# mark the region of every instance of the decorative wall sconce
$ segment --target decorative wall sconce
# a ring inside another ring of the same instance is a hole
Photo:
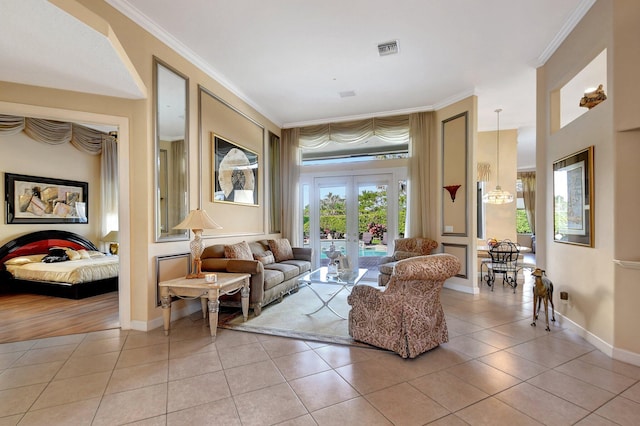
[[[597,89],[589,92],[585,92],[584,96],[581,99],[579,105],[581,107],[585,107],[589,109],[594,107],[603,101],[607,99],[607,97],[603,89],[603,85],[601,83]]]
[[[452,202],[455,202],[455,198],[457,190],[462,186],[460,185],[451,185],[447,186],[442,187],[447,190],[449,193],[451,197]]]

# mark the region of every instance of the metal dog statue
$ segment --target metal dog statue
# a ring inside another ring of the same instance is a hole
[[[553,302],[553,283],[546,276],[545,271],[537,267],[532,274],[535,278],[535,284],[533,288],[533,321],[531,326],[536,326],[536,322],[540,309],[541,302],[544,301],[544,305],[546,324],[546,331],[550,331],[548,312],[548,303],[551,302],[552,314],[551,322],[555,322],[555,310]]]

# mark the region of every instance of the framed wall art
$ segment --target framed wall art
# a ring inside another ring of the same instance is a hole
[[[88,182],[83,182],[51,178],[5,173],[6,224],[44,224],[67,223],[88,223]]]
[[[218,135],[212,133],[212,151],[214,170],[212,186],[214,202],[226,202],[258,206],[258,181],[259,171],[258,154]]]
[[[583,150],[553,162],[554,212],[554,242],[565,243],[594,247],[594,181],[593,158],[594,146]]]

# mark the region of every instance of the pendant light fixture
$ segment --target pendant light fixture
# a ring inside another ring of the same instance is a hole
[[[502,109],[496,109],[495,111],[497,114],[497,152],[496,175],[496,180],[497,182],[495,190],[489,192],[483,196],[483,203],[494,204],[498,205],[501,204],[505,204],[513,202],[514,198],[512,194],[507,191],[502,190],[499,181],[500,166],[499,165],[500,158],[499,151],[499,116]]]

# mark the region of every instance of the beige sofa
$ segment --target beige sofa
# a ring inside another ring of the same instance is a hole
[[[291,248],[287,239],[280,239],[276,240],[262,240],[248,243],[244,242],[231,245],[225,245],[219,244],[206,247],[201,257],[202,261],[202,271],[210,272],[250,273],[250,307],[256,316],[260,315],[262,307],[281,299],[286,295],[298,290],[298,279],[304,274],[311,270],[312,248]],[[228,296],[223,296],[219,299],[222,305],[233,306],[240,306],[240,294]]]
[[[378,286],[386,286],[392,274],[394,266],[398,261],[412,257],[419,256],[429,255],[438,245],[437,241],[427,238],[414,237],[416,238],[404,238],[394,240],[394,252],[392,256],[385,256],[380,259],[378,269],[379,269],[378,282]]]

